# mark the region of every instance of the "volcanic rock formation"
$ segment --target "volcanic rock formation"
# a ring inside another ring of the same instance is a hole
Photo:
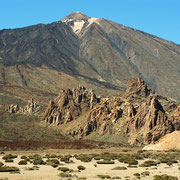
[[[7,111],[11,113],[37,113],[39,111],[40,107],[37,103],[37,102],[34,101],[33,98],[29,101],[28,100],[28,105],[24,107],[20,107],[17,103],[16,105],[12,104],[7,108]]]
[[[115,135],[119,136],[122,134],[126,134],[130,144],[144,143],[145,144],[154,143],[161,137],[176,130],[180,130],[180,122],[179,107],[175,110],[178,104],[167,101],[167,99],[157,95],[151,90],[147,88],[147,86],[143,80],[139,78],[134,78],[128,81],[128,87],[124,96],[113,96],[105,98],[97,98],[93,91],[80,86],[76,89],[61,91],[59,95],[55,100],[50,102],[42,119],[42,121],[48,124],[57,124],[66,133],[80,139],[93,136],[92,134],[103,137],[108,135],[110,137]],[[169,104],[172,108],[167,108]]]

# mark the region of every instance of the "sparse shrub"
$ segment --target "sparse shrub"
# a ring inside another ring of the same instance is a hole
[[[157,166],[157,164],[160,164],[158,162],[150,160],[146,161],[142,164],[138,166],[143,167]]]
[[[49,159],[50,158],[59,158],[57,155],[53,154],[46,154],[45,157]],[[62,157],[62,156],[61,155],[61,157]]]
[[[129,165],[126,167],[131,168],[137,168],[139,166],[133,165]]]
[[[0,172],[11,172],[16,171],[16,172],[20,170],[18,169],[20,168],[7,166],[4,166],[0,167]]]
[[[21,156],[21,159],[28,159],[28,157],[26,156]]]
[[[121,177],[117,176],[116,176],[111,179],[121,179]]]
[[[25,160],[21,160],[21,162],[20,160],[18,164],[21,165],[27,165],[27,161]]]
[[[54,168],[58,167],[58,164],[52,164],[50,165]]]
[[[33,154],[35,155],[30,155],[27,157],[31,160],[36,159],[42,159],[41,155],[37,154]]]
[[[17,158],[17,155],[16,155],[9,154],[4,156],[1,158],[5,160],[8,159],[13,159]]]
[[[45,162],[49,165],[50,165],[54,164],[59,165],[59,160],[57,159],[49,159]]]
[[[150,174],[150,172],[149,171],[145,171],[140,174],[143,176],[149,176]]]
[[[38,166],[35,166],[31,167],[26,167],[26,170],[32,171],[35,170],[39,170],[39,167]]]
[[[96,176],[102,179],[108,179],[112,178],[108,175],[98,175]]]
[[[0,163],[0,167],[2,167],[4,165],[1,161]]]
[[[69,171],[69,168],[65,167],[60,167],[57,169],[63,172],[65,172]]]
[[[33,160],[33,164],[36,165],[45,165],[46,163],[41,159],[43,158],[36,158]]]
[[[166,164],[169,166],[171,166],[173,163],[170,161],[169,160]]]
[[[122,166],[118,166],[111,169],[114,170],[127,170],[127,168],[123,166],[121,167]]]
[[[114,161],[107,161],[103,160],[105,161],[97,161],[97,164],[114,164]]]
[[[62,177],[71,177],[73,175],[66,173],[60,173],[59,176]]]
[[[178,180],[178,178],[173,176],[169,176],[169,175],[164,174],[162,175],[157,175],[153,176],[153,180]]]
[[[75,155],[74,157],[78,160],[82,161],[83,162],[89,162],[93,159],[93,155],[83,154],[79,154],[81,155]]]
[[[80,165],[77,167],[79,171],[87,169],[83,166],[81,165]]]
[[[73,156],[69,155],[64,155],[66,156],[62,156],[60,159],[60,161],[67,163],[71,163],[74,162],[69,159]]]
[[[137,177],[141,176],[140,175],[140,173],[134,173],[133,175]]]
[[[79,177],[78,180],[86,180],[88,178],[84,177]]]
[[[14,162],[13,159],[6,159],[5,161],[6,163],[10,163]]]

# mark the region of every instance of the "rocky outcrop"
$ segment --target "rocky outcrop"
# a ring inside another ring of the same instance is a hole
[[[36,113],[40,110],[40,106],[37,104],[38,103],[34,101],[33,98],[29,101],[28,100],[28,105],[24,107],[20,107],[20,106],[16,104],[17,105],[11,104],[7,109],[7,111],[11,113]]]
[[[81,131],[80,129],[81,135],[80,137],[89,135],[91,132],[96,131],[99,135],[103,135],[107,132],[111,132],[112,126],[122,117],[123,111],[120,106],[122,102],[121,99],[122,98],[115,97],[113,98],[107,98],[101,99],[101,102],[94,107],[91,111],[87,119],[87,122],[85,126]]]
[[[157,96],[149,96],[147,100],[147,102],[143,103],[138,107],[137,112],[135,116],[129,117],[128,123],[127,132],[130,136],[129,141],[131,144],[135,144],[138,140],[138,136],[143,137],[144,141],[145,144],[149,144],[148,143],[157,141],[160,137],[164,136],[164,135],[173,131],[173,126],[170,120],[168,120],[164,110],[162,106],[158,100],[157,101]]]
[[[128,79],[127,89],[125,95],[125,96],[130,97],[135,96],[139,96],[146,97],[150,95],[150,93],[154,93],[150,88],[149,90],[146,84],[141,78],[137,77],[136,77],[134,78],[133,78],[129,80]]]
[[[80,87],[72,89],[62,90],[59,95],[54,101],[50,101],[50,102],[48,106],[42,119],[42,121],[44,121],[50,124],[54,123],[58,125],[70,122],[70,121],[74,120],[81,115],[84,110],[88,110],[93,108],[98,102],[99,100],[94,93],[94,91],[92,90],[88,90],[84,87],[80,86]]]
[[[176,110],[175,110],[172,118],[172,122],[175,130],[179,130],[180,132],[180,105],[179,105]]]
[[[79,87],[75,89],[62,90],[59,95],[55,100],[50,102],[42,119],[45,122],[49,124],[56,124],[63,128],[68,126],[68,123],[73,122],[74,126],[67,128],[68,130],[64,132],[77,138],[81,139],[92,134],[93,133],[99,136],[111,136],[115,134],[118,136],[127,135],[130,144],[147,144],[156,142],[161,137],[178,129],[179,129],[179,117],[180,107],[176,109],[177,105],[169,102],[167,99],[154,94],[147,86],[144,81],[139,78],[134,78],[128,81],[128,87],[124,96],[114,96],[106,98],[97,98],[93,91],[83,87]],[[81,121],[75,121],[80,117]]]

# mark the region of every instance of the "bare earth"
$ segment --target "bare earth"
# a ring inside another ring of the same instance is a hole
[[[161,175],[166,174],[178,177],[180,180],[180,172],[177,167],[180,167],[180,162],[169,167],[167,164],[159,164],[156,169],[152,167],[146,168],[148,167],[129,168],[126,170],[112,170],[112,168],[119,166],[123,166],[127,167],[127,164],[122,163],[116,160],[115,159],[115,164],[98,164],[95,168],[96,160],[93,159],[91,162],[82,162],[74,158],[70,158],[75,162],[73,163],[68,163],[60,162],[64,165],[58,165],[61,167],[67,167],[73,170],[71,179],[77,179],[81,177],[85,177],[89,180],[96,180],[101,179],[96,176],[99,175],[108,175],[112,177],[118,176],[124,179],[128,179],[127,176],[129,176],[129,179],[136,179],[133,174],[138,172],[139,173],[146,171],[150,171],[150,176],[142,177],[140,179],[153,179],[153,176],[157,174]],[[87,154],[94,153],[108,152],[122,153],[122,149],[112,148],[113,149],[103,150],[97,149],[91,150],[57,150],[35,151],[20,151],[6,152],[6,154],[18,154],[18,156],[13,163],[4,163],[4,160],[1,158],[5,155],[1,154],[0,157],[0,161],[9,166],[15,166],[20,168],[20,174],[0,173],[0,179],[7,178],[10,180],[41,180],[39,179],[48,180],[58,180],[63,179],[67,180],[67,178],[62,178],[57,176],[62,172],[51,166],[47,165],[38,165],[39,170],[35,170],[31,171],[25,169],[28,167],[33,167],[33,164],[28,163],[27,165],[18,165],[18,163],[21,159],[20,157],[23,155],[32,155],[37,153],[43,156],[47,154],[57,154],[55,155],[69,154],[74,155],[72,154],[89,153]],[[77,166],[82,165],[87,168],[79,173]],[[139,160],[140,165],[145,160]],[[46,157],[42,159],[46,162]]]
[[[171,133],[164,136],[160,139],[158,143],[154,144],[151,144],[144,147],[143,150],[157,150],[161,151],[173,149],[180,149],[180,131],[175,131]]]

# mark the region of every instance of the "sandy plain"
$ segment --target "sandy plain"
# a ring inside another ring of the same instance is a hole
[[[177,163],[170,166],[164,163],[159,164],[155,167],[145,167],[131,168],[126,166],[127,164],[119,162],[118,160],[114,160],[115,164],[96,164],[97,160],[93,160],[90,162],[82,162],[73,157],[71,159],[74,163],[69,163],[59,162],[62,164],[58,167],[67,167],[74,170],[70,174],[72,175],[71,179],[76,179],[84,177],[88,180],[97,180],[101,179],[96,175],[108,175],[112,178],[117,176],[127,180],[133,180],[138,179],[134,175],[134,173],[141,173],[145,171],[149,171],[150,175],[145,177],[141,176],[141,179],[147,179],[152,180],[154,175],[160,175],[165,174],[175,176],[180,180],[180,170],[178,169],[180,166],[180,162]],[[84,154],[99,154],[105,152],[118,153],[122,153],[122,149],[112,148],[107,149],[99,149],[89,150],[85,149],[77,150],[62,150],[28,151],[22,151],[4,152],[7,154],[15,154],[19,156],[13,160],[15,161],[11,163],[5,163],[2,158],[4,154],[0,154],[0,162],[3,162],[5,165],[19,167],[20,171],[20,174],[15,174],[0,172],[0,180],[2,179],[5,180],[6,178],[9,180],[60,180],[62,179],[65,180],[69,179],[67,178],[58,177],[61,171],[49,165],[38,165],[39,169],[40,170],[36,170],[30,171],[26,168],[31,167],[34,165],[28,162],[28,165],[18,165],[18,163],[21,159],[21,156],[24,155],[29,156],[27,155],[39,154],[43,157],[47,154],[65,155]],[[125,166],[128,170],[113,170],[111,169],[118,166]],[[80,164],[81,165],[87,168],[79,172],[77,168]],[[138,160],[139,164],[143,163],[146,159],[144,160]],[[132,153],[138,150],[129,151],[128,153]],[[43,158],[44,162],[48,158]]]

